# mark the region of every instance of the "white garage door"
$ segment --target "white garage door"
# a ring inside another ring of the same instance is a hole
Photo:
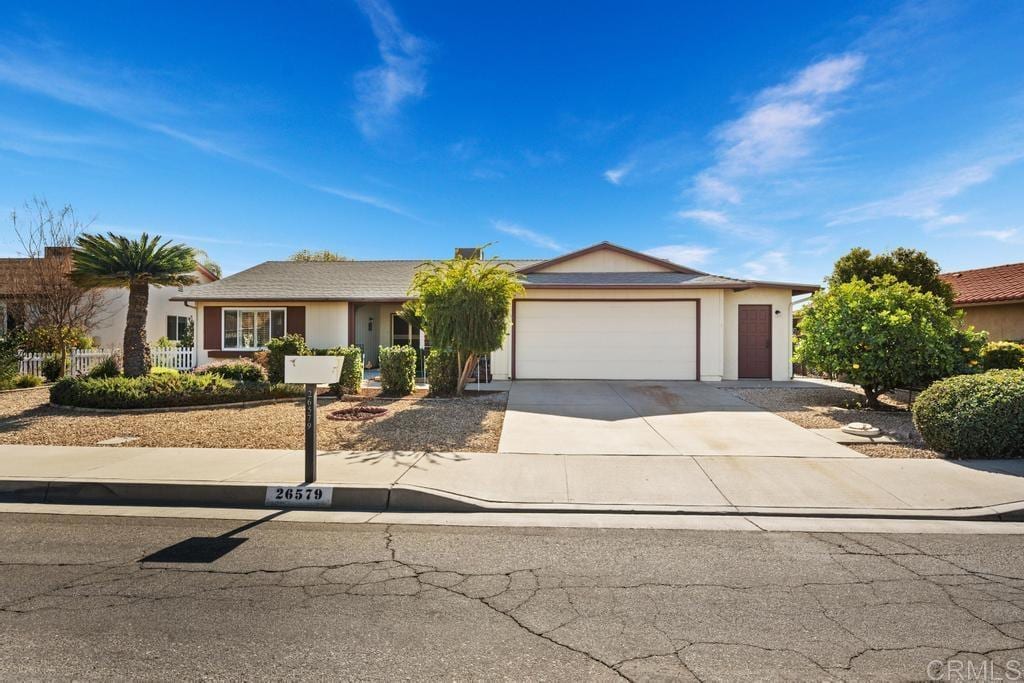
[[[515,325],[515,378],[520,379],[642,379],[687,380],[697,379],[697,328],[696,301],[517,301]]]

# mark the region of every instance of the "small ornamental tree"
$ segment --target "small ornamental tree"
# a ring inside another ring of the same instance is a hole
[[[953,370],[957,355],[953,346],[957,333],[955,322],[942,298],[887,275],[868,283],[858,279],[836,285],[814,295],[800,323],[801,336],[795,351],[796,360],[822,372],[843,376],[864,390],[869,408],[880,409],[878,396],[900,386],[909,386],[947,375]]]
[[[524,290],[519,278],[507,263],[493,259],[485,260],[457,257],[450,260],[429,263],[415,274],[410,294],[416,297],[415,314],[421,320],[434,348],[448,349],[455,352],[459,371],[456,393],[461,394],[479,358],[500,348],[507,333],[512,300]]]

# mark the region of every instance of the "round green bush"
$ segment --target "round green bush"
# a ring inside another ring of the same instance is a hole
[[[935,450],[955,458],[999,458],[1024,456],[1024,370],[995,370],[977,375],[960,375],[936,382],[920,394],[912,408],[914,424],[928,445]]]
[[[212,374],[239,381],[254,382],[266,382],[268,377],[266,370],[255,362],[246,358],[213,362],[197,367],[193,373],[199,375]]]
[[[1024,369],[1024,344],[1006,341],[989,342],[984,348],[982,354],[982,365],[985,370],[1004,369]]]
[[[56,355],[47,355],[40,364],[40,371],[44,378],[49,382],[53,382],[60,378],[64,373],[64,365],[60,357]]]
[[[454,351],[438,348],[432,348],[426,358],[425,367],[431,396],[450,396],[455,394],[458,385],[459,371],[457,356]]]
[[[119,376],[122,372],[118,358],[114,355],[110,355],[95,365],[88,371],[87,376],[91,378],[106,378]]]

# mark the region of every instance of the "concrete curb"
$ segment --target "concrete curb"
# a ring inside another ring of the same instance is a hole
[[[919,510],[907,509],[761,507],[530,503],[482,500],[458,494],[409,485],[368,486],[324,483],[334,489],[330,508],[283,507],[265,504],[266,488],[280,483],[246,483],[89,481],[9,479],[0,481],[0,502],[105,505],[142,505],[176,507],[194,507],[292,509],[326,509],[340,511],[429,513],[501,512],[508,513],[674,514],[683,515],[899,519],[904,520],[1015,521],[1024,521],[1024,501],[972,508]]]

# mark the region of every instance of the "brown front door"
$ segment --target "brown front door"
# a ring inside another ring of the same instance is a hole
[[[738,320],[738,377],[744,379],[771,379],[772,357],[771,343],[772,325],[772,305],[739,305]]]

